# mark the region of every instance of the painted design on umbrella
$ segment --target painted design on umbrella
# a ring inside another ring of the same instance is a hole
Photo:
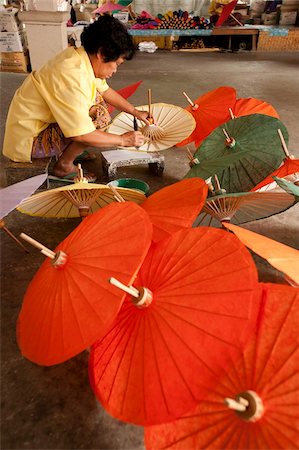
[[[264,297],[261,302],[260,315],[257,331],[251,338],[239,357],[233,359],[229,369],[216,372],[213,389],[207,388],[206,395],[201,398],[196,408],[177,421],[159,426],[149,427],[145,430],[146,449],[174,449],[178,450],[195,449],[209,449],[214,450],[235,449],[294,449],[299,447],[299,375],[298,371],[299,345],[298,325],[299,321],[299,291],[295,288],[271,284],[262,285]]]
[[[222,224],[237,236],[241,241],[245,245],[257,254],[268,261],[272,266],[286,274],[288,279],[290,279],[299,286],[299,251],[293,248],[249,230],[227,223]]]
[[[138,151],[153,152],[169,149],[174,146],[181,140],[189,136],[193,131],[195,127],[195,121],[190,113],[182,108],[174,105],[162,103],[155,103],[151,105],[150,114],[154,121],[151,125],[146,125],[137,119],[137,124],[139,131],[144,134],[146,142],[142,146],[138,147]],[[121,112],[114,120],[107,130],[111,133],[116,134],[122,134],[133,130],[133,124],[132,115],[127,113]],[[137,106],[136,109],[149,112],[148,105]],[[136,147],[132,147],[133,150],[136,151]]]
[[[282,165],[251,190],[254,191],[265,191],[280,188],[277,184],[273,179],[274,176],[281,178],[285,178],[289,181],[295,182],[299,181],[299,160],[289,153],[286,143],[280,129],[278,129],[278,132],[285,155],[285,158]]]
[[[262,100],[255,98],[241,98],[236,100],[236,102],[231,112],[232,119],[235,118],[249,115],[254,114],[261,114],[270,116],[279,119],[279,115],[272,105]]]
[[[117,90],[117,94],[118,92],[122,97],[126,99],[133,95],[142,82],[143,81],[140,81],[136,83],[125,87],[119,90]],[[115,109],[116,108],[111,105],[109,105],[108,108],[108,112],[111,114]]]
[[[23,199],[31,195],[38,187],[42,185],[47,178],[47,174],[43,174],[32,177],[20,182],[1,189],[0,192],[0,229],[2,229],[16,242],[27,252],[29,252],[20,241],[16,237],[6,226],[5,221],[2,219],[7,215],[13,210],[21,203]]]
[[[217,173],[221,186],[228,192],[244,192],[249,191],[280,165],[284,157],[284,153],[281,147],[281,142],[277,130],[281,129],[286,141],[288,138],[288,133],[282,122],[275,118],[259,114],[247,116],[231,120],[215,130],[208,136],[194,155],[198,159],[199,164],[193,166],[185,177],[198,177],[206,179]]]
[[[22,202],[17,209],[21,212],[29,215],[53,218],[62,218],[85,217],[101,208],[105,207],[109,204],[116,201],[118,192],[127,201],[131,201],[139,204],[144,201],[145,195],[139,191],[125,188],[116,188],[112,189],[110,186],[101,184],[89,183],[83,176],[82,170],[79,166],[79,171],[80,175],[74,184],[53,189],[32,196]]]
[[[19,346],[23,355],[35,363],[48,366],[60,363],[74,356],[88,347],[102,335],[105,328],[111,324],[118,312],[124,298],[122,293],[106,282],[111,275],[117,277],[126,284],[132,284],[151,243],[152,227],[147,214],[135,204],[128,202],[112,204],[87,217],[53,252],[42,245],[33,241],[49,259],[44,262],[32,280],[26,292],[18,321],[17,333]]]
[[[251,303],[257,284],[256,268],[250,255],[240,241],[231,234],[224,231],[208,228],[180,230],[169,238],[152,245],[134,283],[133,295],[137,295],[138,308],[127,297],[116,319],[106,335],[92,347],[89,370],[91,384],[98,399],[109,413],[119,419],[141,425],[160,423],[178,417],[192,407],[201,393],[200,379],[207,379],[217,366],[224,368],[228,355],[234,353],[236,335],[246,338],[250,329]],[[144,295],[145,288],[149,295]]]
[[[194,179],[183,180],[160,190],[148,197],[140,206],[148,213],[153,224],[153,241],[156,242],[169,236],[182,228],[190,228],[201,210],[206,199],[208,187],[204,181],[195,177]]]
[[[203,139],[205,139],[214,129],[228,121],[230,118],[229,108],[233,108],[236,101],[236,92],[234,88],[224,86],[208,92],[198,98],[193,102],[185,92],[183,93],[190,105],[185,109],[192,114],[196,122],[196,127],[191,135],[177,144],[177,146],[183,146],[194,141],[196,146],[199,146]]]

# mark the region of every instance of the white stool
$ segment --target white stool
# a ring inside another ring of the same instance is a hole
[[[154,152],[150,153],[138,151],[133,151],[127,150],[118,149],[114,150],[105,151],[101,152],[103,164],[103,168],[104,172],[110,180],[116,178],[117,174],[117,168],[122,167],[148,164],[150,172],[155,175],[162,176],[164,169],[164,164],[165,158],[158,153]]]

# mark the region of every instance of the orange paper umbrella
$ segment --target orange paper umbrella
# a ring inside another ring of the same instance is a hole
[[[273,181],[273,177],[285,178],[285,177],[289,178],[293,181],[299,180],[299,160],[294,158],[294,156],[289,153],[285,140],[280,129],[278,129],[278,133],[281,140],[282,147],[285,153],[285,158],[281,166],[253,188],[252,191],[257,191],[261,190],[264,191],[273,189],[278,187],[277,182]]]
[[[123,282],[129,284],[133,281],[150,245],[152,229],[148,216],[141,208],[130,202],[112,204],[87,217],[53,252],[39,244],[41,251],[51,258],[45,261],[31,282],[25,295],[18,321],[18,343],[23,355],[35,363],[43,365],[52,365],[63,362],[87,348],[101,336],[105,327],[111,324],[118,312],[124,296],[106,281],[110,275],[116,276]]]
[[[270,104],[265,102],[265,101],[254,98],[239,98],[236,102],[232,110],[232,115],[235,117],[239,117],[254,114],[262,114],[274,117],[279,118],[277,111]]]
[[[90,359],[90,381],[96,395],[107,411],[119,419],[137,424],[152,424],[165,422],[180,416],[194,405],[201,392],[200,380],[209,378],[217,366],[224,367],[229,354],[234,354],[236,338],[247,334],[251,311],[251,303],[257,284],[256,268],[250,255],[240,241],[231,234],[221,230],[203,228],[180,231],[152,246],[139,272],[134,284],[143,295],[136,305],[127,297],[116,319],[106,335],[93,346]],[[144,291],[150,294],[143,296]]]
[[[141,205],[149,215],[153,225],[153,241],[158,241],[169,236],[182,228],[190,228],[203,206],[207,196],[208,187],[204,181],[198,178],[191,178],[176,183],[160,190],[148,197]]]
[[[220,87],[197,98],[194,102],[184,93],[190,104],[191,105],[185,109],[193,115],[196,122],[196,127],[192,134],[186,139],[180,142],[177,146],[183,146],[194,141],[196,146],[198,146],[202,140],[206,138],[214,129],[228,121],[230,118],[229,108],[233,108],[236,101],[236,92],[234,88],[230,87]]]
[[[237,359],[233,360],[229,369],[225,371],[216,371],[214,379],[215,386],[211,390],[207,385],[207,393],[200,401],[195,409],[177,421],[168,424],[147,428],[145,432],[146,449],[170,449],[174,450],[201,449],[207,450],[242,449],[250,450],[263,449],[299,449],[299,443],[299,336],[298,332],[299,314],[299,289],[285,286],[267,284],[263,285],[265,301],[261,302],[260,319],[257,330]]]
[[[296,283],[299,285],[299,251],[293,248],[275,241],[271,239],[235,225],[224,223],[224,226],[235,234],[241,241],[245,245],[258,255],[265,259],[274,267],[284,273]]]

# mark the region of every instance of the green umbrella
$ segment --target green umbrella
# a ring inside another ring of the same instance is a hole
[[[198,160],[199,164],[193,166],[191,170],[187,173],[186,178],[197,177],[206,179],[215,174],[217,175],[223,188],[228,192],[242,192],[249,191],[267,176],[280,166],[285,157],[278,132],[278,128],[282,131],[285,141],[288,142],[288,134],[286,128],[279,119],[264,115],[258,114],[250,115],[233,119],[221,126],[217,128],[205,139],[194,155]]]
[[[279,187],[280,187],[285,191],[290,194],[294,195],[297,202],[299,201],[299,186],[293,183],[282,178],[276,177],[274,175],[273,179],[275,180]]]
[[[193,224],[194,227],[201,226],[212,226],[219,227],[222,221],[229,222],[236,224],[240,224],[268,217],[282,212],[294,205],[296,202],[294,195],[284,192],[266,192],[247,192],[213,195],[207,199],[202,211]]]

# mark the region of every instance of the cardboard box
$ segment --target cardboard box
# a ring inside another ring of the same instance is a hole
[[[16,52],[0,53],[0,72],[11,72],[26,73],[30,71],[30,66],[29,53],[27,50],[25,53],[21,52]]]
[[[4,9],[0,9],[0,32],[17,32],[23,28],[23,23],[19,20],[18,16],[18,12],[19,12],[18,8],[2,8]]]
[[[0,33],[0,52],[23,52],[28,47],[26,38],[25,31],[21,31],[17,32],[4,32]]]

